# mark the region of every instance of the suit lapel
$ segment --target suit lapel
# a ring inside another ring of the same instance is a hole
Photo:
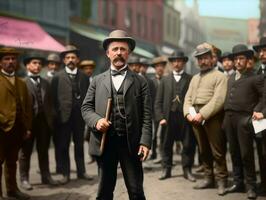
[[[68,85],[72,87],[71,81],[65,69],[63,69],[64,71],[65,72],[61,74],[64,75],[62,77],[66,83],[70,84]]]
[[[126,76],[124,80],[125,81],[124,84],[124,88],[123,90],[124,98],[128,90],[133,83],[134,81],[134,76],[133,78],[134,74],[129,70],[127,70],[127,72]]]
[[[108,71],[104,72],[103,84],[107,90],[108,91],[108,95],[112,96],[111,95],[111,79],[110,70],[106,70]]]
[[[0,75],[2,78],[1,77],[0,82],[2,79],[2,81],[5,86],[10,92],[11,93],[14,95],[15,95],[15,88],[10,82],[7,78],[4,77],[4,75]]]

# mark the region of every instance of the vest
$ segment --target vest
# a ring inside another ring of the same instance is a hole
[[[73,76],[74,77],[69,76],[69,77],[71,81],[72,89],[72,105],[73,109],[75,107],[79,107],[81,103],[80,100],[81,102],[80,98],[81,98],[80,94],[80,90],[79,85],[77,78],[77,75]]]
[[[184,78],[180,77],[182,78],[178,81],[180,82],[176,82],[174,78],[173,81],[173,92],[171,108],[170,110],[173,112],[178,112],[176,111],[183,112],[183,104],[184,98],[182,93],[182,89],[184,88],[186,82]]]

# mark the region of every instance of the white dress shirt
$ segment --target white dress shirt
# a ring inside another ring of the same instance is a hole
[[[118,91],[122,84],[122,83],[124,80],[126,76],[127,71],[126,70],[124,74],[120,74],[115,76],[112,76],[111,74],[112,82],[116,90],[117,91]],[[114,69],[116,68],[111,65],[111,70],[120,71],[124,70],[127,66],[126,64],[123,68],[119,69],[121,70]]]
[[[179,72],[173,71],[174,79],[175,77],[176,82],[179,82],[181,78],[181,76],[184,72],[184,70],[182,70]]]
[[[72,70],[68,67],[66,65],[65,69],[68,74],[76,75],[77,73],[77,68],[75,68]]]

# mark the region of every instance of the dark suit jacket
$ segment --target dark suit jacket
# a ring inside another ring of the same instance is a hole
[[[155,103],[155,112],[156,120],[161,121],[159,120],[166,119],[168,122],[170,110],[171,109],[172,101],[173,100],[175,96],[174,92],[174,85],[176,82],[173,73],[170,73],[169,75],[162,78],[159,87],[157,91]],[[181,92],[181,96],[179,97],[182,105],[183,105],[184,99],[190,83],[192,76],[184,72],[178,84],[180,84],[182,78],[183,85],[180,85]]]
[[[144,78],[129,70],[128,69],[126,76],[124,86],[124,95],[127,133],[127,137],[129,149],[132,154],[137,153],[138,148],[141,143],[149,148],[151,147],[152,130],[151,113],[151,107],[150,96],[147,82]],[[95,77],[92,81],[85,98],[81,109],[83,117],[86,123],[89,127],[93,129],[90,139],[90,154],[95,155],[100,155],[100,144],[102,133],[98,132],[95,128],[97,121],[105,116],[107,101],[111,96],[111,81],[110,70],[109,70]]]
[[[262,100],[262,94],[264,81],[264,77],[261,75],[256,75],[251,71],[246,71],[241,77],[240,79],[236,81],[235,78],[235,74],[229,77],[228,84],[226,99],[225,100],[224,107],[225,111],[233,111],[245,113],[251,115],[252,115],[253,111],[257,111],[258,112],[260,111],[260,107]]]
[[[66,69],[63,69],[60,71],[53,77],[51,85],[52,89],[53,103],[55,107],[55,109],[59,122],[64,123],[68,121],[70,117],[72,109],[72,84],[70,79],[68,75],[65,70]],[[80,97],[80,108],[84,99],[90,83],[89,77],[85,73],[78,69],[77,76],[81,99]]]
[[[29,96],[28,92],[27,87],[24,81],[19,78],[15,77],[15,85],[12,85],[4,76],[0,71],[0,129],[5,132],[6,132],[10,131],[13,127],[15,123],[16,119],[16,89],[19,94],[20,102],[21,100],[22,112],[22,119],[18,119],[21,120],[26,131],[27,130],[31,130],[31,120],[32,116],[31,107],[31,99]]]
[[[40,82],[41,88],[42,97],[43,107],[46,119],[48,124],[51,129],[53,128],[53,120],[55,113],[53,105],[52,98],[51,89],[49,84],[48,81],[43,78],[40,78]],[[38,112],[37,92],[37,88],[35,84],[33,83],[29,77],[26,77],[25,80],[27,87],[31,97],[32,97],[32,108],[33,116],[36,116]]]

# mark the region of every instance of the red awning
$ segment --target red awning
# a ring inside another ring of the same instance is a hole
[[[42,29],[40,25],[35,22],[16,19],[2,16],[0,16],[0,45],[7,46],[15,47],[17,48],[34,49],[48,51],[53,51],[60,52],[64,50],[64,46],[59,43],[54,39],[46,32]]]

